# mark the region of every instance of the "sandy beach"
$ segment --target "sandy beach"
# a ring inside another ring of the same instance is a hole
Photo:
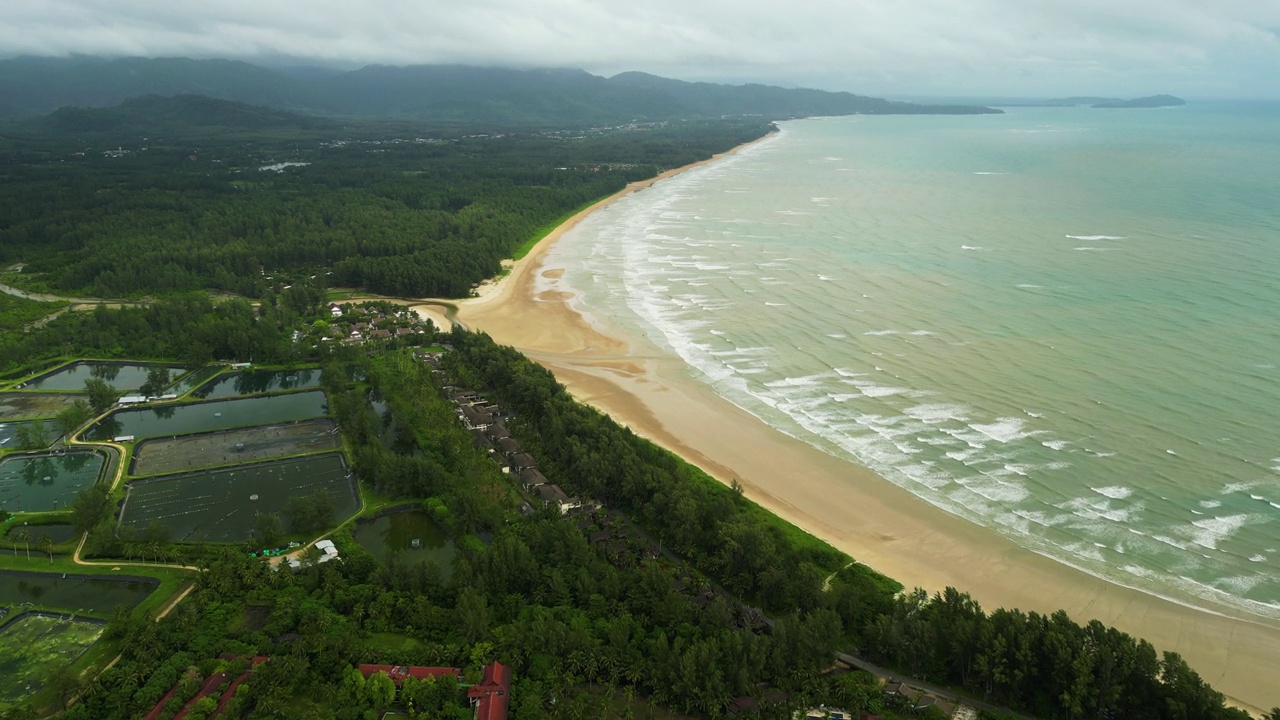
[[[1206,612],[1113,584],[1016,546],[995,532],[953,517],[862,468],[779,432],[691,379],[679,358],[668,355],[644,338],[627,337],[596,320],[590,321],[570,306],[568,294],[539,288],[539,278],[555,278],[560,270],[543,266],[547,250],[586,215],[688,168],[681,168],[632,186],[574,216],[546,237],[501,280],[478,297],[459,303],[458,321],[522,351],[554,372],[574,395],[724,481],[739,480],[751,498],[787,520],[906,585],[936,591],[950,585],[971,593],[988,611],[1007,606],[1047,613],[1063,608],[1080,624],[1095,619],[1151,641],[1159,651],[1177,651],[1211,684],[1241,706],[1254,711],[1280,705],[1280,629],[1240,614]]]

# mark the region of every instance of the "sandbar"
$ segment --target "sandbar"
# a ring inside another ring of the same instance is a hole
[[[970,593],[989,612],[1002,606],[1049,614],[1061,608],[1080,624],[1095,619],[1152,642],[1159,651],[1176,651],[1211,684],[1239,706],[1257,712],[1280,704],[1280,629],[1267,621],[1223,608],[1211,613],[1108,582],[1020,547],[997,533],[950,515],[854,463],[833,456],[770,427],[693,379],[681,361],[644,338],[630,337],[574,310],[567,294],[539,289],[538,277],[555,278],[559,270],[542,267],[548,248],[591,212],[702,162],[633,185],[572,217],[550,234],[480,297],[458,303],[458,319],[465,327],[486,332],[499,343],[512,345],[552,371],[575,396],[725,482],[737,479],[753,501],[908,587],[939,591],[949,585]]]

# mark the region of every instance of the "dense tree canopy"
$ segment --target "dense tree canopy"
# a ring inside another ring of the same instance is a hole
[[[517,135],[375,137],[326,135],[286,143],[263,135],[251,140],[206,140],[198,147],[170,145],[157,138],[137,138],[127,151],[84,147],[65,140],[17,141],[0,159],[0,263],[26,262],[23,274],[11,278],[61,293],[115,298],[207,288],[258,298],[274,274],[331,274],[328,284],[366,287],[375,292],[403,296],[465,296],[476,282],[499,273],[501,260],[571,211],[662,170],[703,159],[766,133],[768,126],[760,121],[685,122],[580,135],[553,133]],[[263,170],[279,157],[303,164]]]

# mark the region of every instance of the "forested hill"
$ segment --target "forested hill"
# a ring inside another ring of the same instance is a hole
[[[331,130],[340,126],[333,120],[196,95],[182,95],[171,97],[149,95],[127,100],[115,107],[99,108],[63,107],[45,117],[23,123],[19,129],[40,135],[101,135],[105,136],[158,135],[205,136],[222,133],[258,132],[272,130]]]
[[[752,85],[736,86],[681,82],[633,72],[606,79],[580,70],[545,69],[519,70],[449,65],[399,67],[371,66],[352,71],[281,72],[238,61],[130,58],[110,60],[76,57],[64,59],[19,58],[0,61],[0,98],[17,113],[46,114],[62,107],[104,107],[143,95],[197,95],[308,114],[515,127],[594,126],[678,118],[759,115],[774,119],[811,115],[944,113],[968,114],[1001,112],[980,106],[924,106],[841,93]]]

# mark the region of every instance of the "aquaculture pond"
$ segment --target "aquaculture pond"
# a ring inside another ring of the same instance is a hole
[[[50,614],[29,612],[21,614],[0,627],[0,708],[21,704],[47,686],[56,674],[71,664],[100,638],[105,628],[105,623]]]
[[[321,455],[149,478],[132,482],[121,516],[121,523],[143,528],[155,521],[167,526],[175,540],[229,542],[252,538],[256,513],[278,513],[287,528],[289,501],[294,498],[304,498],[312,508],[317,494],[325,498],[331,525],[354,514],[359,505],[355,480],[337,452]]]
[[[41,537],[47,534],[55,544],[67,542],[76,538],[77,534],[73,526],[65,523],[43,524],[25,524],[20,521],[16,520],[10,523],[4,537],[7,541],[21,543],[20,536],[20,528],[25,527],[30,535],[30,540],[33,550],[37,549]]]
[[[79,399],[83,399],[83,395],[63,393],[35,392],[0,392],[0,420],[52,418]]]
[[[56,454],[26,455],[11,456],[0,461],[0,506],[11,512],[35,512],[66,508],[74,499],[76,492],[98,480],[105,461],[104,456],[98,452],[87,451]]]
[[[184,376],[164,390],[166,393],[183,394],[204,383],[221,372],[225,366],[221,365],[209,365],[194,371]]]
[[[62,610],[79,614],[93,614],[108,618],[117,606],[135,607],[158,587],[158,580],[137,577],[109,578],[61,573],[27,572],[0,570],[0,606],[19,608],[28,604],[42,608]],[[42,558],[33,550],[31,562],[36,567]]]
[[[308,369],[274,370],[250,370],[231,373],[220,376],[194,391],[193,396],[201,398],[220,398],[319,387],[321,371],[313,368]]]
[[[418,564],[433,561],[440,567],[442,579],[446,581],[451,577],[452,562],[457,553],[456,548],[443,529],[424,512],[412,510],[387,514],[359,524],[354,534],[356,540],[363,548],[380,561],[393,553],[400,562]]]
[[[90,378],[100,378],[118,390],[123,391],[137,390],[148,380],[148,372],[159,365],[84,361],[64,366],[23,384],[22,389],[77,391],[83,391],[85,382]],[[171,378],[185,372],[186,368],[175,366],[163,366],[168,368]]]
[[[30,421],[0,422],[0,450],[8,450],[21,447],[20,433],[23,427],[30,436],[43,438],[42,443],[45,447],[59,436],[53,420],[32,420]]]
[[[89,429],[84,435],[89,440],[109,440],[115,437],[131,435],[138,439],[222,430],[238,427],[296,421],[323,416],[328,411],[325,396],[321,391],[307,392],[190,404],[174,404],[155,407],[120,410]]]

